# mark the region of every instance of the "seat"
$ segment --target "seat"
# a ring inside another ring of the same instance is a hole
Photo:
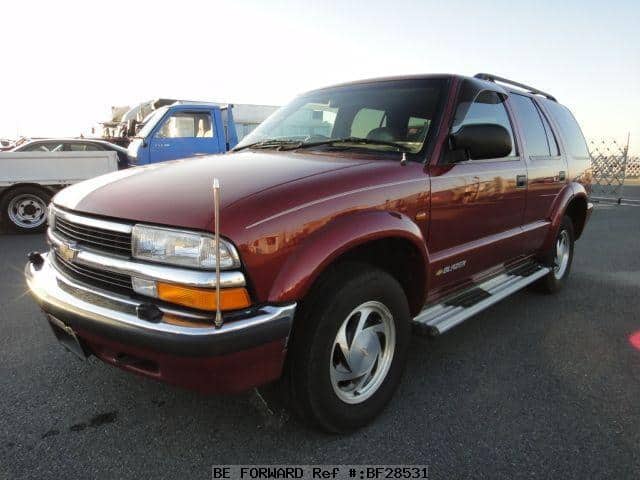
[[[207,138],[212,137],[211,122],[207,119],[202,119],[202,118],[198,120],[198,129],[196,137],[201,138]]]
[[[372,130],[368,133],[366,138],[370,140],[374,140],[385,141],[389,142],[392,141],[396,141],[395,135],[390,127],[379,127]]]

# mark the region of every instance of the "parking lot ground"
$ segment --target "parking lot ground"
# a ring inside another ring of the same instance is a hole
[[[404,381],[387,409],[372,425],[348,436],[329,436],[306,428],[274,404],[271,416],[252,392],[239,396],[205,397],[123,372],[93,359],[81,363],[56,343],[36,305],[25,292],[22,270],[27,252],[44,248],[43,236],[0,235],[0,453],[0,478],[210,478],[212,464],[266,463],[337,464],[429,464],[431,478],[640,478],[640,342],[632,335],[640,333],[640,207],[598,205],[582,239],[577,244],[570,283],[554,297],[523,290],[437,339],[413,338]]]

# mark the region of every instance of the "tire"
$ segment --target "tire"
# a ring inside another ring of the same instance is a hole
[[[41,232],[46,229],[47,221],[47,206],[50,200],[50,195],[44,190],[34,187],[25,186],[13,189],[6,193],[2,198],[0,205],[0,211],[3,218],[13,230],[22,233],[32,233]]]
[[[387,404],[398,386],[405,363],[410,335],[410,312],[406,296],[401,286],[392,276],[381,270],[357,263],[345,263],[324,276],[301,307],[300,316],[296,319],[287,366],[289,397],[296,413],[309,423],[329,432],[347,432],[363,426],[376,417]]]
[[[538,291],[549,294],[559,292],[566,282],[570,272],[573,258],[575,239],[573,225],[571,218],[565,215],[558,231],[552,250],[546,254],[544,259],[546,264],[550,266],[551,270],[546,276],[541,278],[535,285]],[[561,246],[561,241],[564,247]]]

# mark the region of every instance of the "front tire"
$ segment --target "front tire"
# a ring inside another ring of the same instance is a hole
[[[538,289],[544,293],[556,293],[563,287],[570,272],[573,258],[575,239],[573,225],[571,218],[565,215],[561,224],[552,250],[547,254],[546,263],[550,266],[551,270],[547,275],[539,280],[536,285]]]
[[[390,400],[399,383],[405,364],[410,332],[410,313],[406,296],[398,281],[386,272],[364,265],[351,263],[340,266],[324,277],[301,308],[301,317],[297,318],[288,363],[291,399],[295,409],[305,420],[330,432],[346,432],[363,426],[377,416]]]

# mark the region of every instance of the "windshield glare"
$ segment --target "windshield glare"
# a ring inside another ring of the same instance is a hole
[[[421,152],[430,128],[434,122],[443,89],[443,81],[439,79],[423,79],[421,80],[385,81],[368,84],[338,87],[319,90],[302,95],[277,111],[238,144],[238,148],[258,142],[275,141],[295,141],[310,143],[352,137],[377,141],[397,143],[411,153]],[[392,145],[358,143],[356,147],[383,151],[397,151]]]
[[[146,138],[151,132],[160,119],[163,117],[168,108],[162,107],[152,112],[144,119],[142,128],[136,134],[137,137]]]

